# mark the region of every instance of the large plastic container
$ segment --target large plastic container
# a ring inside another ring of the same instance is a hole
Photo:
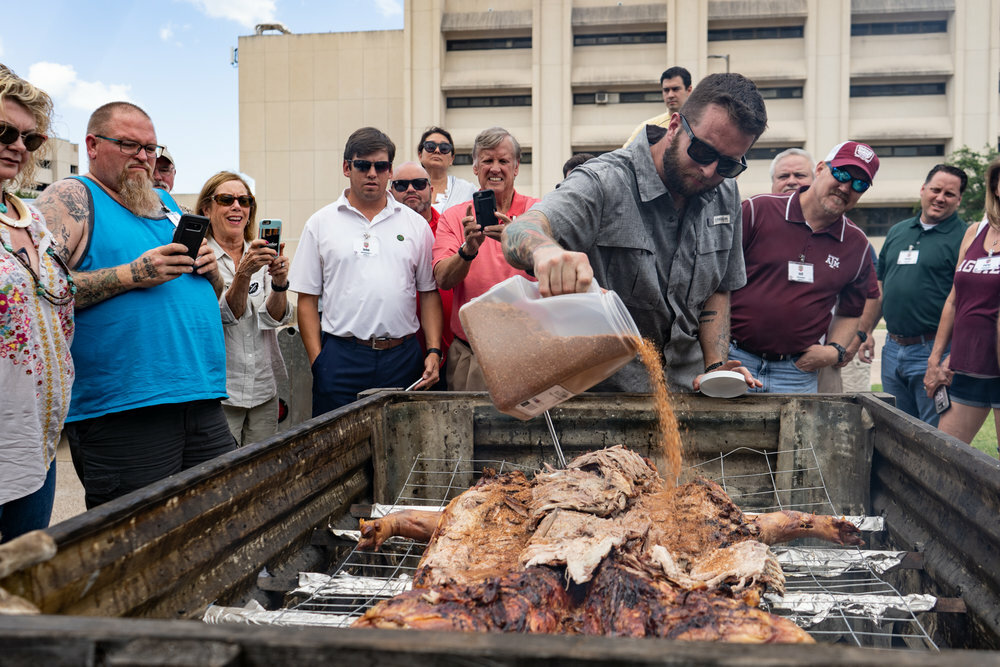
[[[595,284],[590,292],[542,298],[535,283],[516,275],[500,283],[462,307],[459,314],[463,327],[481,368],[492,400],[500,411],[523,420],[529,419],[606,379],[634,358],[638,350],[641,335],[617,293],[602,290]]]

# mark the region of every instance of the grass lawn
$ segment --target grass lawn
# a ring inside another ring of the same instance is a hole
[[[977,449],[991,456],[998,457],[996,428],[994,416],[991,413],[987,418],[983,426],[972,441],[971,445]],[[882,384],[872,384],[872,391],[878,392],[882,391]]]

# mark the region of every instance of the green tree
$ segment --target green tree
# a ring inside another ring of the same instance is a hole
[[[1000,155],[995,148],[987,145],[982,152],[977,152],[965,145],[951,154],[948,163],[963,169],[968,175],[968,183],[958,210],[959,216],[968,223],[976,223],[983,219],[985,208],[985,193],[986,189],[985,176],[986,170],[989,164]]]

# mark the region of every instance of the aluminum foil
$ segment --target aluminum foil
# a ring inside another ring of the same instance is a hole
[[[860,530],[864,532],[881,532],[885,530],[885,521],[883,516],[874,516],[856,515],[854,516],[843,516]]]
[[[834,577],[853,571],[872,571],[881,575],[900,564],[907,552],[903,551],[882,551],[853,549],[782,547],[770,547],[788,578],[805,576]]]
[[[270,611],[265,609],[257,601],[251,601],[245,608],[211,605],[206,611],[202,619],[207,624],[231,624],[235,623],[255,625],[292,626],[320,626],[347,627],[355,620],[356,616],[341,614],[314,613],[291,610],[282,610]]]
[[[890,612],[902,612],[907,618],[910,613],[928,611],[935,606],[937,598],[931,595],[911,594],[905,596],[855,593],[827,593],[787,593],[782,597],[772,593],[765,594],[764,598],[771,610],[789,612],[784,615],[801,627],[807,628],[825,621],[832,614],[850,616],[863,616],[879,624],[886,620]]]
[[[392,579],[373,577],[356,576],[344,573],[329,575],[318,573],[299,573],[299,587],[292,591],[293,594],[302,594],[315,597],[360,596],[370,596],[391,597],[410,590],[412,586],[412,580],[410,576],[404,573]]]

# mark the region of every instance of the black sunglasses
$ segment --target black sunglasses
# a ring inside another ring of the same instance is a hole
[[[352,162],[354,168],[359,171],[363,172],[367,172],[374,166],[377,173],[384,173],[390,170],[392,165],[391,161],[374,161],[359,159],[354,159]]]
[[[871,187],[871,183],[862,179],[854,178],[846,169],[833,166],[830,162],[826,162],[831,174],[836,181],[840,183],[850,183],[852,190],[858,193],[862,193]]]
[[[47,139],[46,135],[40,133],[34,132],[23,133],[15,126],[11,124],[0,122],[0,143],[7,145],[13,144],[17,141],[18,137],[22,138],[25,148],[29,152],[33,152],[42,146]]]
[[[392,182],[391,187],[397,192],[401,193],[406,192],[408,188],[412,185],[413,189],[417,191],[424,191],[428,186],[430,181],[426,178],[417,178],[415,179],[399,179]]]
[[[241,207],[246,208],[252,207],[255,202],[255,198],[251,195],[243,195],[237,196],[230,194],[217,194],[211,197],[217,203],[223,206],[231,206],[234,202],[238,202]]]
[[[423,144],[423,150],[429,153],[438,150],[441,154],[446,155],[451,153],[453,149],[453,144],[446,142],[425,141]]]
[[[682,126],[691,140],[687,149],[688,156],[694,161],[703,165],[707,165],[717,162],[716,173],[724,178],[732,178],[740,174],[748,168],[744,155],[738,161],[721,154],[714,148],[705,142],[697,138],[691,129],[684,115],[679,114]]]

